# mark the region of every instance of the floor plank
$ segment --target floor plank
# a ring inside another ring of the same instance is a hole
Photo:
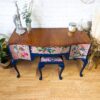
[[[7,69],[3,69],[0,65],[0,100],[100,100],[100,66],[99,64],[97,69],[94,68],[90,69],[89,70],[87,66],[85,70],[84,71],[84,77],[80,77],[79,74],[79,73],[82,63],[81,61],[72,61],[74,60],[69,61],[65,61],[65,69],[62,75],[63,76],[63,80],[59,80],[58,77],[58,66],[56,65],[46,65],[46,66],[43,70],[43,80],[41,81],[37,78],[39,78],[39,76],[36,72],[39,59],[37,58],[36,60],[32,62],[26,61],[22,61],[18,62],[18,65],[17,65],[21,73],[21,78],[16,78],[16,73],[14,69],[13,68]]]

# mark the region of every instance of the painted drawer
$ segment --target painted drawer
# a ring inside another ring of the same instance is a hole
[[[80,58],[84,58],[85,59],[88,53],[90,46],[90,44],[81,44],[77,45],[72,45],[71,47],[69,59]]]
[[[69,52],[69,48],[71,47],[33,47],[35,46],[31,47],[31,52],[37,54],[59,54],[68,53]]]
[[[22,45],[10,45],[10,49],[13,59],[20,59],[31,60],[30,52],[29,47],[30,46]]]

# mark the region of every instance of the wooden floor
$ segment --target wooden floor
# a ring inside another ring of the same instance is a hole
[[[22,61],[18,63],[18,67],[21,73],[21,78],[16,78],[16,73],[14,69],[13,68],[7,69],[2,69],[4,68],[0,67],[0,100],[100,100],[100,66],[99,64],[97,69],[93,68],[90,71],[87,66],[86,69],[84,71],[84,77],[80,77],[79,74],[80,69],[82,64],[81,61],[72,61],[74,60],[69,61],[65,61],[65,69],[62,75],[63,76],[63,80],[59,80],[58,77],[58,69],[57,65],[47,65],[43,70],[43,79],[42,81],[38,80],[39,76],[36,72],[37,66],[39,60],[38,57],[35,61],[31,62],[26,61]]]

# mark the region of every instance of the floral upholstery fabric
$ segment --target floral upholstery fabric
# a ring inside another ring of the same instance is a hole
[[[80,44],[78,45],[73,45],[71,46],[70,57],[69,56],[70,59],[77,58],[86,58],[87,55],[90,47],[90,44]]]
[[[32,53],[43,54],[57,54],[68,53],[69,51],[69,47],[33,47],[35,46],[31,47],[31,49]]]
[[[29,46],[23,45],[10,45],[10,50],[12,54],[13,59],[23,59],[30,60],[31,59],[30,56]]]
[[[13,59],[18,59],[19,57],[18,56],[18,52],[17,45],[10,45],[10,49]]]
[[[61,57],[41,57],[41,62],[62,62],[63,61]]]
[[[86,58],[87,55],[90,47],[90,44],[81,44],[77,45],[73,45],[72,44],[71,49],[69,52],[70,47],[69,46],[67,47],[33,47],[35,46],[31,47],[31,53],[40,54],[60,54],[69,53],[70,52],[69,60],[70,59],[77,58]],[[22,59],[31,60],[30,49],[29,51],[29,46],[25,45],[10,45],[10,47],[9,45],[10,49],[13,59]]]

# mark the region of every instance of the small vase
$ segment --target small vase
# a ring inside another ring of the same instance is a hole
[[[90,20],[82,19],[81,23],[82,25],[83,30],[88,31],[90,31],[92,25],[92,21]]]
[[[26,23],[26,27],[28,34],[30,32],[31,28],[31,23]]]

